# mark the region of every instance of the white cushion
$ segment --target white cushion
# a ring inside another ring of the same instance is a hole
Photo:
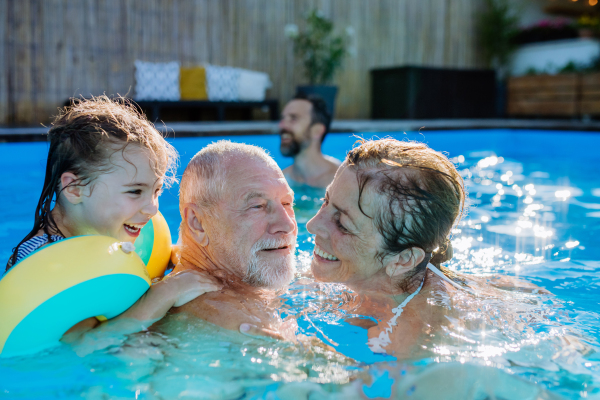
[[[248,70],[240,69],[239,86],[238,90],[239,94],[239,99],[242,101],[264,101],[265,99],[266,90],[272,86],[268,74],[260,72]]]
[[[157,100],[176,101],[180,100],[180,85],[179,87],[180,66],[178,62],[158,63],[146,62],[137,60],[135,63],[136,95],[135,100]]]
[[[239,86],[240,70],[236,68],[207,65],[206,68],[206,76],[208,95],[209,101],[239,101]]]

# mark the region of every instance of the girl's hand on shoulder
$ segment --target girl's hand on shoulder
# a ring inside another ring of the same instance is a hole
[[[171,253],[170,262],[175,266],[179,264],[181,257],[181,246],[177,244],[173,244],[171,248]]]
[[[222,289],[223,285],[216,279],[210,275],[201,271],[189,269],[169,275],[163,280],[153,286],[151,290],[155,290],[159,291],[165,296],[173,300],[172,307],[179,307],[200,296],[208,292],[216,291]]]

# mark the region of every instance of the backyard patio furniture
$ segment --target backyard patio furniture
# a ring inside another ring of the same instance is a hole
[[[161,121],[161,112],[168,110],[183,111],[189,117],[185,120],[200,121],[202,120],[207,121],[226,121],[226,110],[242,110],[242,120],[252,120],[252,110],[257,108],[269,111],[269,119],[273,121],[279,120],[279,103],[277,99],[267,99],[263,101],[189,101],[184,100],[174,101],[159,100],[161,101],[139,101],[133,100],[136,105],[145,113],[150,121],[155,122]],[[74,100],[80,98],[69,98],[64,104],[64,106],[70,106]],[[205,110],[214,113],[210,115],[202,115]],[[215,118],[211,118],[216,114]]]
[[[202,120],[202,111],[207,110],[212,110],[216,111],[216,121],[224,121],[226,118],[226,111],[234,109],[243,111],[243,120],[252,120],[252,110],[256,108],[263,109],[268,109],[270,120],[275,121],[279,120],[279,104],[277,99],[267,99],[263,101],[197,101],[193,100],[167,101],[136,101],[139,106],[146,114],[151,122],[161,121],[161,111],[168,109],[176,109],[188,112],[192,120]]]
[[[136,92],[133,99],[153,123],[164,120],[221,121],[232,118],[252,121],[253,109],[258,108],[268,113],[271,120],[279,120],[279,107],[277,99],[266,99],[266,90],[272,86],[268,74],[239,68],[206,64],[183,68],[177,61],[162,63],[148,62],[135,60]]]
[[[417,119],[450,118],[488,118],[496,116],[496,79],[494,70],[451,69],[404,66],[398,67],[377,69],[371,70],[372,85],[371,94],[371,114],[373,119]]]

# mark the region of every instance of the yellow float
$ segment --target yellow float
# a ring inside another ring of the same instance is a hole
[[[91,235],[73,237],[50,244],[31,254],[8,271],[0,281],[0,357],[8,357],[34,353],[58,344],[61,337],[70,327],[87,318],[98,316],[113,318],[131,307],[150,287],[151,282],[144,263],[135,252],[127,253],[121,249],[121,244],[111,237]]]
[[[34,252],[10,269],[0,280],[0,358],[29,354],[57,345],[65,332],[80,321],[92,317],[102,320],[113,318],[128,309],[144,294],[151,284],[151,279],[162,277],[169,263],[171,254],[171,235],[166,221],[159,211],[143,228],[135,243],[136,252],[126,252],[122,250],[121,243],[110,237],[96,235],[72,237],[48,245]]]
[[[159,212],[142,228],[140,235],[135,242],[136,252],[145,264],[151,279],[158,278],[162,278],[171,258],[171,250],[172,244],[170,232],[168,225],[162,214]]]

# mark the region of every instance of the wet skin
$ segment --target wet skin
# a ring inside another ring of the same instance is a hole
[[[394,316],[393,309],[401,303],[423,283],[422,289],[404,308],[391,332],[389,345],[384,346],[386,352],[400,358],[412,357],[423,351],[422,345],[445,326],[449,328],[458,328],[452,324],[461,324],[460,315],[456,310],[455,303],[468,304],[472,295],[455,288],[430,271],[418,274],[406,281],[403,289],[398,284],[404,277],[390,277],[385,270],[390,261],[386,255],[382,261],[377,255],[383,244],[383,238],[374,225],[373,220],[362,213],[358,206],[359,190],[356,172],[344,163],[338,171],[334,180],[327,190],[323,205],[315,217],[307,223],[308,232],[315,234],[315,249],[311,266],[316,281],[343,283],[359,295],[361,304],[351,312],[374,318],[378,323],[362,319],[351,319],[346,321],[368,329],[368,339],[376,338],[388,327],[388,323]],[[464,281],[482,296],[501,297],[498,288],[528,291],[534,290],[535,286],[509,277],[493,280],[454,274],[457,281]],[[381,203],[373,192],[364,191],[361,201],[362,208],[368,216],[374,215]],[[477,309],[477,301],[467,306]],[[453,274],[446,270],[447,275]]]
[[[225,286],[222,290],[205,295],[171,312],[186,312],[227,329],[238,330],[242,323],[251,323],[261,328],[285,331],[286,327],[277,315],[278,302],[275,290],[280,287],[262,287],[245,282],[251,249],[260,240],[279,240],[286,245],[257,251],[258,265],[265,265],[271,268],[288,268],[294,253],[297,228],[293,208],[293,194],[279,169],[263,163],[249,160],[236,160],[227,163],[227,189],[218,205],[209,213],[204,213],[192,204],[182,211],[185,225],[182,231],[182,246],[181,261],[176,267],[175,272],[187,269],[198,269],[212,276]],[[192,226],[201,226],[200,230],[188,229]],[[291,276],[279,286],[288,284]],[[196,217],[184,217],[195,213]]]
[[[148,151],[135,145],[128,145],[123,152],[117,150],[110,158],[109,171],[101,174],[88,185],[80,186],[68,186],[76,180],[76,175],[64,173],[60,184],[67,188],[61,193],[62,200],[53,211],[59,227],[67,237],[90,234],[102,234],[119,240],[133,243],[139,235],[140,229],[158,212],[158,201],[162,188],[163,179],[162,174],[158,175],[152,158]]]

